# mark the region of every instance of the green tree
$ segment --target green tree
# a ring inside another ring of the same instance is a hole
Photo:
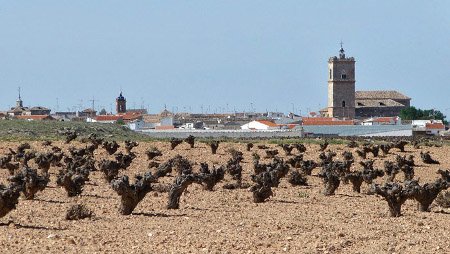
[[[424,110],[416,108],[412,106],[401,110],[400,115],[398,116],[404,120],[431,120],[429,119],[441,120],[445,123],[443,124],[448,124],[448,123],[445,119],[447,118],[446,117],[441,111],[433,109]]]

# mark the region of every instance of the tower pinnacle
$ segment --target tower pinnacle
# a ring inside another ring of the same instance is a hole
[[[18,90],[18,98],[16,102],[16,107],[21,108],[19,107],[23,107],[23,102],[21,98],[21,89],[19,85]]]
[[[339,51],[341,53],[339,55],[340,59],[345,59],[345,52],[343,48],[343,43],[341,40],[340,45],[341,47]]]

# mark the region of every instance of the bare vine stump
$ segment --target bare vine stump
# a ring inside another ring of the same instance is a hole
[[[181,139],[173,138],[170,139],[171,150],[174,150],[176,146],[177,146],[183,142]]]
[[[195,137],[191,135],[189,135],[184,141],[190,145],[190,148],[194,148],[195,142]]]
[[[400,152],[405,152],[405,147],[408,142],[403,140],[399,141],[397,141],[393,143],[393,148],[396,148],[400,150]]]
[[[260,144],[262,145],[257,145],[257,148],[262,150],[269,149],[269,147],[264,144]]]
[[[361,172],[351,172],[351,173],[345,175],[346,180],[350,181],[350,182],[352,185],[352,190],[355,192],[360,193],[361,191],[361,186],[364,181],[362,176]]]
[[[268,164],[261,164],[261,168],[262,167],[266,168],[261,173],[251,176],[252,180],[255,184],[250,189],[251,192],[253,192],[253,198],[255,203],[263,202],[268,198],[273,195],[271,188],[274,187],[278,187],[281,178],[287,175],[289,169],[289,165],[285,163],[280,158],[275,158],[272,163]]]
[[[323,143],[319,144],[320,148],[320,152],[321,150],[322,152],[326,150],[329,144],[327,140],[326,139]]]
[[[440,206],[444,208],[450,208],[450,191],[444,191],[446,192],[442,192],[437,196],[436,201],[436,203]]]
[[[179,209],[179,204],[180,198],[182,194],[187,188],[189,185],[195,182],[195,178],[193,174],[189,174],[187,175],[181,175],[176,178],[170,189],[169,194],[169,201],[167,207],[167,209]]]
[[[388,161],[384,161],[384,170],[387,176],[387,182],[393,182],[397,173],[401,170],[400,169],[397,165],[392,162]]]
[[[354,140],[351,140],[347,145],[347,147],[351,148],[355,148],[358,147],[358,143]]]
[[[203,185],[205,190],[212,191],[214,187],[216,184],[224,179],[225,170],[223,166],[222,166],[218,168],[217,169],[213,167],[213,169],[209,170],[208,164],[204,163],[201,163],[201,166],[200,173],[196,175],[196,182]]]
[[[307,179],[304,175],[297,171],[293,171],[289,174],[288,179],[288,181],[291,185],[296,186],[308,186]]]
[[[300,166],[301,170],[307,175],[311,175],[312,174],[312,170],[314,169],[318,166],[317,163],[312,160],[301,161]]]
[[[12,154],[8,154],[8,155],[1,157],[0,158],[0,168],[5,169],[7,169],[10,175],[14,175],[17,170],[18,170],[20,166],[19,163],[16,163],[12,162]]]
[[[302,163],[303,163],[303,154],[302,154],[295,156],[291,158],[286,161],[291,167],[296,168],[300,168]]]
[[[302,144],[294,144],[293,146],[296,148],[299,153],[303,153],[306,152],[306,147]]]
[[[292,153],[293,148],[294,150],[294,146],[286,144],[282,144],[280,145],[285,153],[286,156],[290,156]]]
[[[76,132],[76,131],[69,129],[64,129],[66,130],[62,130],[58,131],[58,133],[64,135],[65,137],[65,143],[68,144],[72,141],[76,139],[78,135]]]
[[[212,154],[216,154],[220,142],[218,141],[211,141],[209,144],[209,145],[211,149]]]
[[[445,181],[450,184],[450,171],[448,170],[443,170],[439,169],[437,173],[441,175],[441,178]]]
[[[44,173],[48,173],[48,171],[50,168],[54,157],[52,153],[39,153],[41,154],[37,154],[35,158],[35,161],[39,169],[41,169]]]
[[[240,188],[240,187],[242,183],[242,167],[240,164],[240,160],[237,160],[233,158],[232,158],[227,162],[226,167],[226,172],[231,175],[233,180],[236,180],[236,184],[227,184],[223,186],[223,188],[228,189],[233,189]]]
[[[340,183],[340,180],[338,175],[334,172],[325,172],[322,176],[325,187],[323,191],[323,194],[326,196],[334,195],[335,194],[335,190],[339,187]]]
[[[162,156],[162,152],[158,149],[155,147],[151,147],[150,149],[146,151],[146,154],[148,158],[148,160],[151,160],[159,156]]]
[[[279,152],[277,152],[279,151],[275,149],[273,150],[265,150],[266,154],[265,158],[266,158],[270,159],[275,158],[276,154],[277,156]]]
[[[92,210],[91,210],[84,205],[80,204],[77,204],[70,206],[68,210],[66,212],[66,220],[78,220],[87,218],[91,218],[93,215],[93,214]]]
[[[272,196],[273,196],[273,193],[270,187],[268,186],[264,186],[256,185],[251,187],[250,191],[252,191],[253,195],[253,199],[254,203],[261,203]]]
[[[433,159],[430,154],[429,151],[425,152],[423,152],[421,151],[420,153],[422,161],[426,164],[440,164],[439,161]]]
[[[16,184],[20,186],[26,199],[29,200],[34,199],[35,194],[39,191],[43,191],[46,187],[50,180],[48,174],[42,176],[38,175],[37,171],[30,168],[24,167],[19,173],[14,176],[8,178],[9,181]]]
[[[411,190],[405,189],[398,183],[393,182],[391,183],[385,183],[383,187],[377,184],[373,184],[371,188],[373,192],[383,197],[387,201],[389,209],[390,215],[392,217],[397,217],[401,216],[401,207],[405,201],[413,196],[413,192]]]
[[[448,186],[447,182],[442,179],[439,179],[432,183],[426,183],[422,186],[419,185],[417,181],[412,181],[408,183],[408,188],[412,189],[413,194],[413,198],[418,202],[418,206],[420,211],[425,212],[429,211],[429,207],[432,203],[437,197],[442,190],[447,190]]]
[[[381,143],[380,148],[385,156],[389,154],[390,153],[390,149],[392,149],[392,145],[390,144],[382,144]]]
[[[89,142],[93,145],[94,145],[95,149],[97,149],[103,142],[104,141],[103,138],[99,138],[97,134],[95,133],[90,133],[87,138]]]
[[[100,171],[104,174],[104,178],[107,183],[110,183],[113,179],[117,177],[121,168],[121,166],[118,162],[114,161],[106,160],[102,160],[101,162],[100,160],[99,167]]]
[[[127,154],[131,154],[131,150],[135,147],[136,147],[140,144],[138,142],[127,140],[125,140],[125,147]]]
[[[412,166],[406,165],[401,168],[401,169],[404,174],[404,177],[405,181],[409,181],[413,180],[415,172],[414,174],[414,168]]]
[[[17,203],[18,205],[18,200],[20,196],[21,188],[22,187],[15,184],[13,184],[7,187],[3,185],[0,184],[0,218],[3,217],[11,211],[16,208]]]
[[[358,155],[358,156],[362,158],[362,159],[366,159],[367,158],[367,154],[366,151],[358,149],[355,151]]]
[[[143,176],[139,175],[135,176],[135,183],[131,185],[129,183],[129,178],[125,175],[118,179],[112,181],[111,184],[112,189],[117,192],[117,194],[121,196],[121,204],[119,210],[122,215],[130,215],[139,202],[144,198],[146,194],[152,190],[151,183],[155,183],[157,179],[148,172]]]
[[[107,141],[103,142],[102,146],[108,153],[110,155],[114,154],[118,149],[120,147],[117,143],[116,141],[108,142],[110,141]]]
[[[163,177],[172,172],[173,165],[172,164],[172,160],[169,160],[169,161],[162,163],[158,166],[156,171],[155,176],[158,178]]]
[[[81,175],[71,171],[60,170],[60,171],[57,177],[57,185],[59,186],[63,186],[67,193],[68,197],[71,197],[79,195],[82,193],[84,184],[85,184],[85,178]]]

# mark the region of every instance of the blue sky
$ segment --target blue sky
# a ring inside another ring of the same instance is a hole
[[[237,110],[278,111],[285,112],[315,110],[326,106],[327,62],[329,57],[338,54],[339,42],[343,41],[347,56],[356,57],[356,90],[396,89],[413,98],[412,104],[419,107],[440,109],[449,115],[450,45],[450,1],[302,1],[298,0],[270,1],[195,1],[122,1],[81,0],[0,1],[0,110],[14,105],[17,94],[17,86],[21,86],[25,105],[41,105],[56,109],[58,97],[59,111],[90,106],[93,96],[97,107],[104,106],[108,111],[122,88],[129,107],[149,107],[151,112],[159,112],[166,105],[169,110],[181,111],[185,110],[217,112]]]

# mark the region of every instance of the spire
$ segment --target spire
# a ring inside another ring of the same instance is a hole
[[[339,55],[340,59],[345,59],[345,52],[343,48],[343,43],[341,40],[340,45],[341,46],[339,51],[340,53]]]
[[[19,85],[18,90],[18,98],[16,102],[16,106],[17,108],[22,107],[23,107],[23,101],[21,99],[21,89]]]
[[[341,59],[345,59],[345,52],[343,46],[342,46],[344,43],[343,44],[341,40],[341,49],[339,51],[339,58]]]
[[[122,91],[121,91],[117,99],[118,100],[125,100],[125,97],[124,99],[123,95]]]

